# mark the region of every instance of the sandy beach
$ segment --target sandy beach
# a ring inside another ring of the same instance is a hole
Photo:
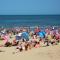
[[[7,33],[4,35],[5,34],[0,35],[3,37],[0,37],[4,39],[0,40],[0,60],[60,60],[60,52],[59,54],[60,50],[60,32],[59,34],[60,30],[55,32],[57,33],[56,34],[52,33],[56,30],[52,29],[53,30],[47,29],[46,32],[47,33],[45,33],[41,31],[40,30],[38,26],[34,31],[35,32],[31,34],[27,33],[27,29],[24,29],[23,27],[22,31],[18,32],[18,35],[17,32],[14,36],[13,31],[11,35],[11,33]],[[22,50],[24,51],[20,52],[21,51],[17,52],[16,46],[20,47],[19,48],[20,50],[22,46]],[[7,42],[12,43],[11,46],[10,48],[6,43],[9,43]],[[19,45],[17,45],[13,46],[13,41],[14,43],[21,42],[17,44]],[[5,46],[6,47],[1,47],[1,45]],[[23,40],[22,38],[20,39],[19,37],[23,37]],[[41,33],[39,35],[36,33]],[[37,44],[35,46],[32,44]],[[26,48],[27,46],[28,50],[27,51]],[[25,38],[26,41],[23,41]],[[4,41],[6,41],[5,43],[4,45]],[[22,39],[22,41],[19,41],[20,40]],[[18,37],[19,39],[16,38]],[[46,47],[41,47],[44,46]],[[28,41],[26,40],[30,40]],[[25,49],[23,49],[24,47]],[[45,44],[46,43],[48,44]],[[30,48],[32,49],[29,49]]]
[[[60,0],[0,0],[0,60],[60,60]]]
[[[50,46],[46,47],[34,48],[30,50],[16,53],[13,52],[17,52],[16,51],[15,47],[0,47],[0,60],[60,60],[60,44],[58,45]]]

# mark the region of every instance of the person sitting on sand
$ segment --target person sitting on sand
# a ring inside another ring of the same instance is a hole
[[[22,47],[22,43],[18,44],[19,45],[15,48],[18,49],[20,52],[23,51]]]
[[[40,43],[38,42],[36,42],[35,48],[39,48],[40,47]]]
[[[49,32],[47,35],[46,33],[46,37],[44,43],[47,43],[46,47],[47,46],[49,46],[50,41],[51,43],[52,37]]]
[[[26,41],[24,39],[21,41],[19,41],[19,43],[17,47],[17,50],[18,48],[20,52],[25,50]]]
[[[13,40],[12,45],[13,46],[17,46],[19,43],[19,41]]]
[[[4,46],[9,40],[9,35],[7,34],[2,37],[3,39]]]
[[[57,41],[55,35],[53,38],[52,36],[51,43],[53,45],[57,45]]]

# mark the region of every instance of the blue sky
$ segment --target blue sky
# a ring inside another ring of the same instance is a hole
[[[60,14],[60,0],[0,0],[0,15],[34,15],[39,14],[37,15],[50,14]]]

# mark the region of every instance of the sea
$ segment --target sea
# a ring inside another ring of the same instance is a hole
[[[9,28],[10,26],[10,28],[14,27],[27,26],[33,27],[36,26],[44,27],[49,26],[60,26],[60,15],[0,15],[0,28],[4,27],[5,28]]]

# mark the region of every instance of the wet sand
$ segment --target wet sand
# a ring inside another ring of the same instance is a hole
[[[34,48],[33,48],[30,50],[16,53],[16,51],[15,47],[0,47],[0,60],[60,60],[60,44],[58,45],[50,46],[46,47]]]

